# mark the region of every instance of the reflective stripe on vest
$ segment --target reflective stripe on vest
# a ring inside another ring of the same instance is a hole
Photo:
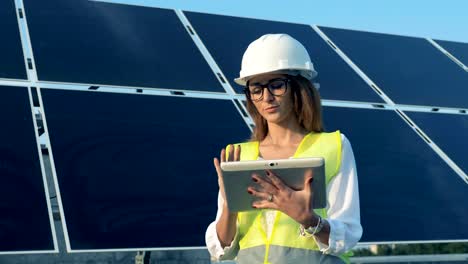
[[[287,215],[277,211],[274,223],[270,237],[268,238],[263,227],[264,220],[262,211],[253,211],[243,212],[238,214],[238,230],[240,237],[239,245],[240,249],[237,257],[238,263],[307,263],[311,260],[320,260],[326,262],[316,262],[319,263],[342,263],[341,258],[324,255],[320,252],[314,238],[299,235],[299,224]],[[326,185],[338,173],[341,161],[341,136],[339,131],[329,133],[310,133],[305,136],[298,147],[296,152],[292,158],[315,157],[324,157],[325,163]],[[253,141],[234,145],[241,145],[241,155],[240,160],[257,160],[259,156],[259,141]],[[321,216],[327,218],[326,209],[319,209],[314,211]],[[226,153],[230,153],[228,147]]]
[[[265,262],[264,258],[266,251],[264,246],[260,246],[244,249],[238,252],[238,263],[248,263],[252,264],[263,263],[272,263],[276,264],[281,263],[294,264],[315,263],[328,264],[343,263],[343,260],[336,256],[323,254],[319,251],[305,249],[299,248],[294,248],[272,245],[270,245],[269,256],[269,261]]]

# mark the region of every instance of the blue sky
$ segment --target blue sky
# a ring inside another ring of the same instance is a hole
[[[293,0],[289,1],[265,0],[190,0],[103,0],[107,2],[115,2],[201,12],[208,13],[246,17],[307,24],[314,24],[326,26],[402,35],[456,41],[468,43],[468,0],[453,0],[441,1],[429,0],[425,1],[421,0],[332,0]]]

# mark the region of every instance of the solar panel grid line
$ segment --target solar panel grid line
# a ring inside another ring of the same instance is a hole
[[[468,71],[468,43],[464,42],[451,41],[445,40],[436,39],[432,39],[434,42],[441,46],[445,50],[449,52],[454,57],[461,62],[462,62],[465,67],[465,71]]]
[[[447,240],[419,240],[399,241],[386,241],[366,242],[358,242],[358,246],[365,246],[378,245],[399,244],[426,244],[447,243],[459,243],[468,242],[468,239],[449,239]]]
[[[198,92],[184,91],[183,93],[179,94],[180,93],[175,93],[172,91],[166,92],[168,91],[150,90],[143,90],[141,94],[154,95],[158,95],[171,96],[178,97],[183,96],[193,98],[204,98],[215,99],[232,100],[231,96],[228,95],[224,93],[208,93]],[[107,91],[104,89],[102,89],[102,91]],[[110,88],[109,91],[111,91]]]
[[[55,228],[53,215],[50,194],[48,181],[46,175],[44,163],[45,162],[42,155],[38,130],[36,111],[35,112],[34,105],[31,91],[32,87],[28,87],[29,103],[30,101],[31,112],[36,140],[37,144],[37,149],[40,162],[41,171],[43,179],[43,183],[45,192],[45,197],[47,205],[49,216],[50,225],[53,238],[54,250],[45,253],[58,253],[59,251],[58,243],[57,238],[57,234]]]
[[[249,115],[249,118],[246,118],[247,123],[251,132],[253,132],[255,125],[254,120],[250,117],[250,115],[247,110],[245,113],[248,115]],[[242,95],[243,96],[238,95],[237,96],[239,98],[235,98],[235,102],[236,101],[240,104],[242,105],[243,109],[246,108],[246,97]],[[234,96],[235,97],[236,97],[236,95]]]
[[[140,93],[149,94],[172,95],[186,95],[192,97],[218,98],[239,99],[243,97],[242,95],[235,95],[231,96],[226,93],[216,92],[188,90],[178,90],[162,88],[153,88],[124,86],[104,85],[96,85],[94,86],[90,84],[71,83],[67,83],[49,82],[38,81],[36,85],[43,88],[58,89],[62,89],[79,90],[83,91],[87,90],[91,90],[110,91],[118,93]],[[97,88],[90,89],[92,87],[98,87]],[[137,92],[137,90],[141,90],[141,92]]]
[[[209,92],[205,92],[201,91],[197,92],[177,90],[177,91],[160,88],[143,88],[143,94],[163,95],[172,96],[181,96],[172,94],[172,92],[183,92],[184,95],[190,97],[202,98],[223,99],[229,100],[230,99],[245,101],[245,95],[237,94],[231,95],[223,93]],[[344,101],[338,100],[322,99],[322,104],[325,106],[340,106],[362,108],[386,108],[393,109],[393,107],[387,104],[371,103],[352,101]],[[54,89],[78,90],[83,91],[89,90],[90,85],[81,84],[59,83],[37,81],[36,85],[43,88]],[[109,92],[133,94],[138,87],[114,86],[109,86],[105,85],[103,86],[99,86],[99,91],[105,91]],[[13,86],[20,86],[31,85],[31,82],[24,82],[4,81],[0,80],[0,84],[3,84]],[[430,111],[431,107],[425,110],[425,107],[403,106],[406,110],[410,109],[416,111]],[[440,112],[447,113],[453,113],[460,114],[459,109],[440,109]]]
[[[19,9],[22,8],[18,5],[17,0],[14,0],[15,10],[17,20],[17,24],[20,35],[20,39],[22,48],[23,54],[24,65],[27,76],[28,80],[29,79],[29,75],[27,63],[26,54],[26,49],[24,43],[24,38],[22,28],[22,18],[21,20],[19,13]],[[13,79],[11,80],[16,80],[20,81],[20,79]]]
[[[468,71],[468,66],[467,66],[459,60],[457,58],[436,42],[430,38],[426,38],[433,46],[439,50],[453,61],[459,66],[465,70],[466,71]]]
[[[144,89],[143,88],[141,92],[137,92],[137,89],[131,88],[112,87],[108,86],[99,87],[99,89],[91,89],[87,86],[77,85],[69,85],[71,84],[63,85],[37,82],[38,87],[49,89],[64,90],[82,91],[95,92],[106,92],[111,93],[132,94],[155,95],[165,96],[178,97],[182,96],[192,98],[205,98],[212,99],[233,100],[232,96],[225,93],[205,92],[180,91],[180,93],[171,90],[161,89]],[[234,99],[240,99],[239,97]]]
[[[396,107],[400,109],[410,109],[411,111],[426,112],[437,112],[453,114],[466,114],[468,111],[468,109],[464,108],[459,108],[449,107],[437,105],[422,105],[414,104],[416,105],[404,104],[395,104],[395,108]]]
[[[61,195],[57,176],[55,163],[53,154],[53,150],[50,139],[48,129],[47,120],[41,93],[42,88],[38,85],[38,99],[40,104],[39,108],[43,116],[43,120],[44,136],[45,143],[48,148],[49,160],[50,161],[53,183],[55,190],[55,194],[60,216],[60,222],[61,224],[65,242],[66,252],[70,252],[71,249],[70,244],[64,211],[63,208]]]
[[[426,112],[435,112],[453,114],[459,114],[463,115],[468,114],[468,109],[449,108],[430,106],[425,106],[405,105],[397,104],[393,106],[386,104],[351,101],[332,100],[328,99],[322,99],[322,105],[327,106],[340,106],[360,108],[382,108],[395,109],[395,107],[401,110],[407,111]],[[182,92],[184,96],[202,98],[225,99],[232,99],[245,101],[245,96],[240,94],[229,95],[225,93],[208,92],[200,91],[197,92],[177,90],[172,90],[160,88],[143,88],[142,94],[164,95],[171,96],[181,96],[179,95],[174,95],[173,92]],[[57,89],[82,90],[81,91],[89,90],[90,85],[80,84],[75,84],[44,82],[38,81],[36,84],[42,88]],[[108,86],[99,86],[99,91],[106,91],[110,92],[131,94],[136,93],[137,87],[113,86]],[[4,81],[0,80],[0,84],[15,86],[23,86],[32,84],[29,82]]]
[[[12,86],[23,87],[28,86],[32,83],[31,82],[22,80],[16,80],[0,79],[0,85],[7,86]]]
[[[203,42],[200,36],[198,35],[196,30],[185,15],[181,9],[175,11],[181,22],[185,27],[188,33],[191,37],[195,44],[198,48],[209,65],[213,72],[218,78],[218,80],[228,94],[232,96],[236,95],[236,92],[230,84],[230,82],[226,77]],[[249,114],[247,117],[241,113],[247,112],[246,106],[245,108],[243,104],[239,105],[235,104],[237,109],[243,118],[247,125],[253,122]]]
[[[317,25],[311,25],[312,29],[343,59],[363,80],[367,83],[374,92],[384,100],[387,104],[392,105],[396,104],[379,88],[377,84],[370,79],[367,75],[332,41]]]
[[[51,88],[55,86],[76,86],[95,87],[99,87],[99,89],[103,87],[113,88],[141,90],[159,90],[177,92],[187,93],[190,92],[194,92],[210,94],[218,94],[221,92],[215,92],[199,90],[193,89],[195,90],[185,90],[182,88],[177,87],[175,88],[150,87],[143,87],[129,86],[121,85],[123,86],[115,85],[104,84],[94,83],[83,83],[85,82],[80,83],[66,82],[43,81],[42,81],[36,81],[37,85],[40,86]]]
[[[17,11],[18,24],[20,32],[21,39],[25,66],[28,78],[34,86],[38,79],[36,68],[36,64],[34,58],[31,41],[27,22],[27,18],[26,11],[24,7],[23,0],[15,0],[15,4],[16,8],[22,10],[22,19]],[[28,67],[30,63],[31,67]]]
[[[407,111],[404,113],[410,117],[415,124],[428,136],[432,138],[431,139],[442,152],[446,154],[466,175],[468,171],[468,165],[466,157],[466,151],[468,148],[467,140],[468,130],[468,117],[465,115],[459,115],[440,113],[414,112]]]
[[[440,113],[450,114],[461,115],[467,115],[468,113],[468,109],[448,108],[442,108],[426,106],[403,105],[402,105],[399,104],[395,106],[400,110],[405,111],[419,112]]]
[[[205,94],[208,96],[215,95],[216,97],[225,93],[219,92],[207,91],[199,90],[193,89],[195,90],[185,90],[182,88],[173,88],[151,87],[122,86],[116,85],[89,83],[80,83],[64,82],[42,81],[37,81],[35,85],[47,88],[64,87],[69,88],[73,90],[86,90],[90,88],[90,87],[94,87],[101,90],[104,89],[125,89],[149,91],[176,93],[191,94],[197,93],[200,94]]]
[[[468,185],[468,175],[449,157],[420,127],[407,115],[402,111],[395,109],[397,113],[411,128],[415,133],[419,136],[430,146],[432,150],[438,154],[440,158],[446,162],[449,167],[453,169],[456,174]]]
[[[231,96],[233,97],[231,98],[241,100],[243,101],[246,101],[246,99],[245,95],[240,94],[236,94]]]
[[[468,254],[430,254],[432,255],[426,254],[420,254],[418,255],[407,255],[379,256],[357,257],[351,257],[350,259],[351,263],[374,263],[372,264],[381,263],[415,263],[419,262],[428,263],[440,263],[445,262],[464,263],[468,258]]]
[[[67,253],[98,253],[123,252],[144,251],[168,251],[189,250],[205,250],[208,248],[206,247],[159,247],[155,248],[131,248],[111,249],[103,249],[83,250],[72,250]]]
[[[378,109],[393,109],[396,107],[387,104],[371,103],[352,101],[347,101],[335,100],[323,99],[321,100],[322,106],[329,106],[346,107],[357,108]]]

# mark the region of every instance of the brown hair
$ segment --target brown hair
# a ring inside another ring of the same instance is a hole
[[[288,78],[292,81],[290,82],[291,90],[291,94],[293,101],[294,112],[301,127],[305,128],[309,132],[323,132],[324,130],[322,119],[322,115],[320,95],[314,86],[311,81],[301,76],[292,76],[288,75]],[[247,109],[251,116],[255,124],[255,126],[251,136],[251,141],[260,141],[264,139],[268,132],[268,126],[266,120],[260,115],[252,101],[247,97]]]

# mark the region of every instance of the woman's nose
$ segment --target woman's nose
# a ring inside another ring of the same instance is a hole
[[[274,99],[274,95],[272,94],[271,93],[267,87],[262,88],[264,89],[263,92],[263,100],[268,101],[272,101]]]

